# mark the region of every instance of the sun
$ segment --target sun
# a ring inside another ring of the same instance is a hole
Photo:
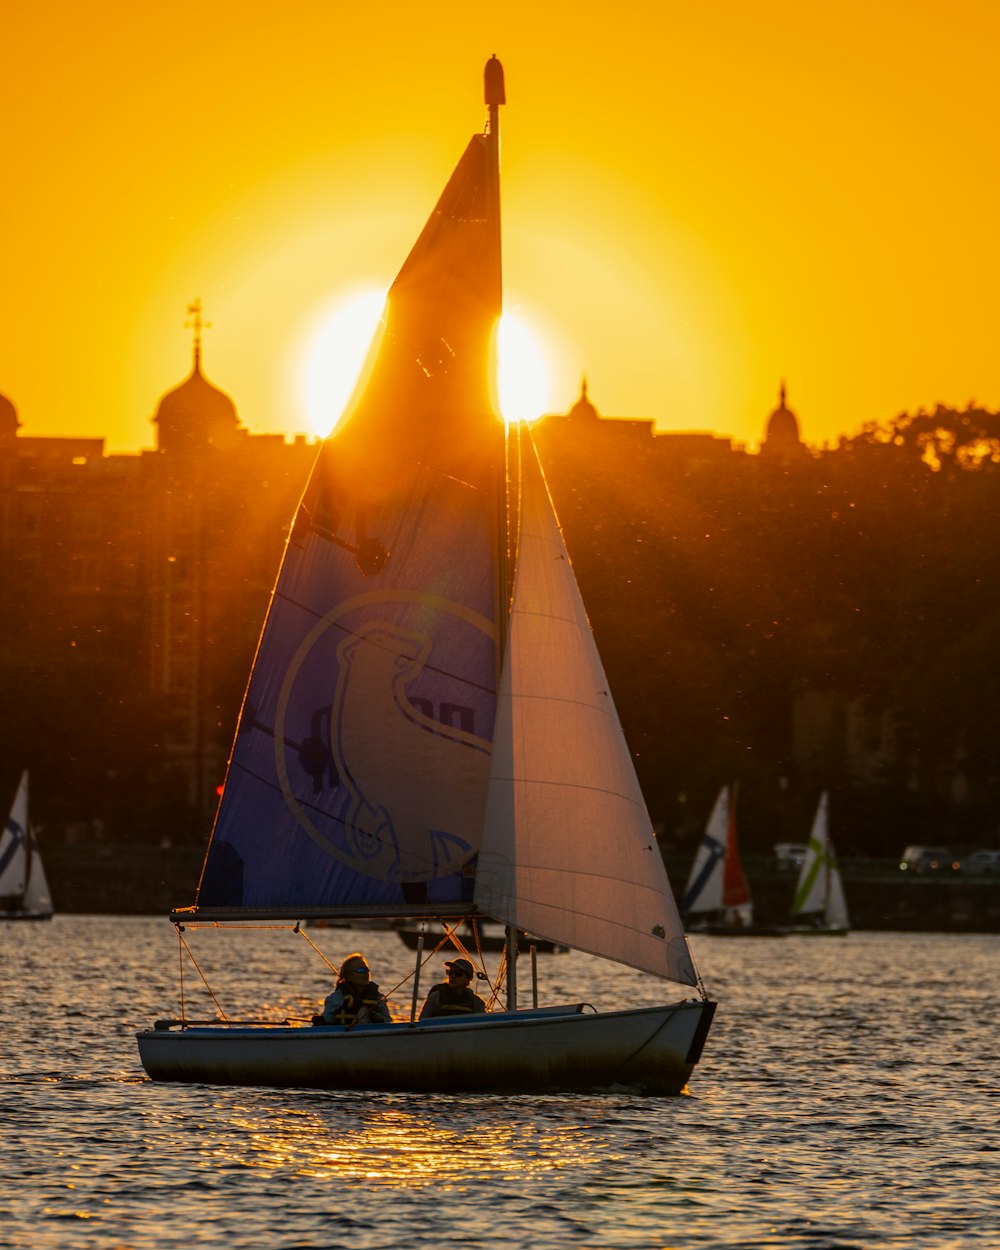
[[[500,319],[497,347],[497,384],[500,412],[508,424],[523,421],[534,421],[550,409],[550,375],[548,365],[537,334],[522,315],[505,312]]]
[[[336,426],[353,395],[379,329],[385,302],[385,293],[374,288],[365,288],[339,295],[319,308],[307,336],[301,377],[307,415],[313,433],[325,438]],[[497,335],[497,393],[501,414],[506,422],[533,421],[549,410],[550,372],[538,336],[520,314],[503,313]]]
[[[318,310],[306,344],[302,380],[307,414],[313,433],[326,437],[335,427],[351,399],[370,351],[379,326],[385,302],[385,292],[372,287],[366,287],[336,297]]]

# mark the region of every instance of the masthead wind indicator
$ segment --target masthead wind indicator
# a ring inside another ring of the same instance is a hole
[[[494,53],[486,64],[484,74],[485,96],[485,103],[492,108],[506,103],[505,97],[504,76],[502,65]]]

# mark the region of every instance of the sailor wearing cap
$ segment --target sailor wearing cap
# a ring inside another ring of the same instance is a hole
[[[420,1014],[420,1019],[486,1012],[486,1003],[472,989],[470,984],[475,973],[470,960],[460,958],[446,963],[447,975],[445,980],[433,986],[428,994]]]

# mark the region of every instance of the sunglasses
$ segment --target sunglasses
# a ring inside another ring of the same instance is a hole
[[[448,978],[457,977],[468,979],[470,974],[464,971],[458,970],[449,970],[447,974]]]
[[[370,975],[370,971],[366,966],[354,967],[348,975]]]

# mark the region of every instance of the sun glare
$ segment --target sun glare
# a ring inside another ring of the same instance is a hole
[[[497,352],[498,358],[497,388],[501,413],[507,423],[535,420],[547,411],[550,401],[550,378],[547,364],[537,338],[526,322],[514,314],[506,312],[502,315],[499,327]]]
[[[338,298],[319,311],[304,352],[303,386],[307,416],[313,432],[323,438],[334,429],[352,397],[374,339],[385,302],[384,294],[372,288]],[[504,313],[499,324],[497,343],[497,393],[501,413],[506,422],[533,421],[548,411],[550,384],[548,367],[538,340],[526,322],[516,314]]]
[[[366,289],[345,297],[340,297],[320,312],[316,326],[306,348],[303,381],[308,419],[314,432],[324,438],[335,427],[352,396],[374,338],[385,302],[384,293],[374,289]]]

